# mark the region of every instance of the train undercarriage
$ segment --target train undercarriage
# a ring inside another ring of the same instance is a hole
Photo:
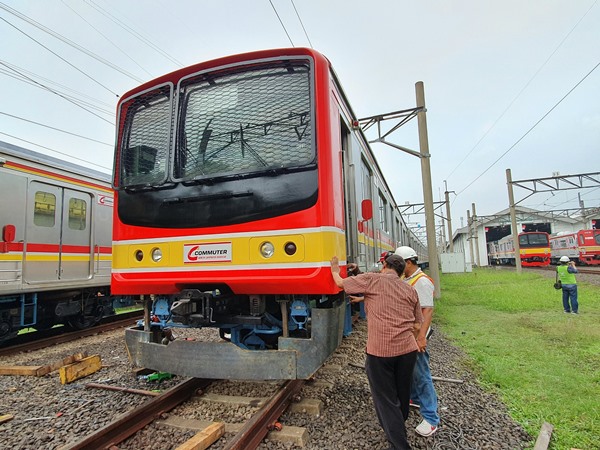
[[[84,329],[95,325],[105,316],[114,314],[113,299],[110,295],[108,287],[92,288],[36,293],[23,293],[0,296],[0,343],[15,338],[21,329],[31,328],[40,331],[52,328],[53,326],[63,324],[76,329]]]
[[[173,298],[156,296],[148,302],[147,325],[144,320],[135,327],[126,330],[126,344],[134,363],[139,366],[186,376],[203,378],[244,379],[268,380],[273,379],[307,379],[316,371],[338,346],[342,339],[345,310],[345,303],[341,295],[334,298],[307,296],[240,296],[222,291],[203,292],[199,290],[190,289]],[[220,341],[203,341],[178,338],[178,329],[207,327],[219,329]]]

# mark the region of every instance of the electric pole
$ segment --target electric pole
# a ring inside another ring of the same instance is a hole
[[[478,227],[476,219],[476,214],[475,203],[472,203],[472,209],[473,213],[472,220],[474,233],[475,243],[475,249],[476,253],[477,265],[479,268],[480,264],[480,252],[478,242]]]
[[[467,220],[468,236],[470,255],[471,264],[475,266],[474,255],[473,246],[472,225],[472,221],[469,210],[467,210]]]
[[[428,140],[424,88],[423,82],[420,81],[415,84],[417,108],[419,108],[417,115],[421,161],[422,178],[426,225],[427,241],[429,260],[429,270],[434,283],[434,298],[440,298],[440,280],[438,256],[436,242],[435,220],[431,179],[430,158]]]
[[[514,199],[511,170],[510,169],[506,169],[507,184],[508,190],[512,233],[514,245],[515,258],[516,272],[520,274],[522,270],[520,255],[519,234],[517,229],[516,214],[516,207]]]
[[[446,180],[444,180],[445,188],[445,197],[446,209],[447,223],[449,242],[449,249],[450,253],[453,253],[454,249],[453,242],[452,227],[452,223],[450,211],[449,192],[447,188],[447,184]]]

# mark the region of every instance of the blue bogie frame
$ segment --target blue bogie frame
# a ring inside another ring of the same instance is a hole
[[[230,335],[224,338],[242,349],[253,350],[264,350],[268,348],[264,338],[276,338],[283,335],[283,324],[281,320],[265,311],[263,323],[259,325],[215,322],[201,327],[219,328],[223,335]],[[162,330],[196,328],[200,327],[172,321],[171,307],[173,299],[167,296],[157,296],[152,303],[150,328]],[[305,299],[293,301],[288,312],[288,331],[292,332],[300,330],[307,332],[307,326],[311,313],[310,303]],[[139,328],[144,328],[144,320],[142,319],[136,323]]]

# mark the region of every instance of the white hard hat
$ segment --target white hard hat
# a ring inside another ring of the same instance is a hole
[[[400,246],[402,247],[398,247],[395,251],[395,254],[402,257],[405,261],[406,260],[414,258],[418,258],[418,256],[414,249],[410,247],[406,246]]]
[[[563,256],[560,258],[560,262],[569,262],[570,260],[568,256]]]

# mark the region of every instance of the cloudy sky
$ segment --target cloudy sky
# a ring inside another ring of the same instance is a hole
[[[505,171],[510,167],[514,181],[600,171],[600,7],[595,0],[421,0],[373,0],[369,2],[348,0],[0,0],[0,140],[110,172],[114,139],[114,114],[118,97],[138,84],[180,67],[231,54],[277,47],[312,47],[328,56],[357,115],[363,117],[416,107],[415,82],[424,81],[434,199],[439,200],[448,186],[454,229],[466,223],[466,212],[475,204],[478,215],[490,215],[509,207]],[[378,159],[398,204],[423,202],[419,159],[383,144],[373,145]],[[600,188],[533,195],[522,204],[542,211],[578,207],[578,193],[587,207],[600,206]],[[388,138],[396,144],[419,150],[416,119]],[[425,222],[422,217],[411,216],[409,223]],[[517,201],[526,193],[516,190]]]

